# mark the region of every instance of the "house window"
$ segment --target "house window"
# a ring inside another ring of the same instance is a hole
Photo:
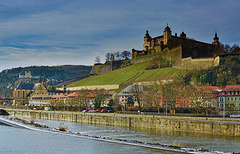
[[[235,97],[235,100],[237,100],[237,97]]]
[[[222,104],[221,102],[220,107],[223,108],[223,103]]]
[[[230,92],[228,92],[228,95],[230,95]]]
[[[227,99],[229,102],[229,97]]]
[[[220,102],[223,102],[223,98],[221,96],[220,98]]]
[[[237,106],[237,103],[235,103],[235,106]]]
[[[235,94],[237,95],[238,93],[236,90]]]
[[[234,95],[234,92],[231,92],[232,95]]]
[[[233,101],[233,97],[231,97],[231,101]]]
[[[20,91],[18,91],[18,98],[20,98]]]
[[[23,91],[23,98],[25,98],[25,91]]]

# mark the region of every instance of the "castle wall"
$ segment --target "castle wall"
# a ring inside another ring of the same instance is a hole
[[[170,50],[167,48],[163,50],[162,56],[166,58],[167,60],[174,61],[175,63],[175,65],[179,65],[181,64],[182,56],[182,48],[181,46]]]
[[[107,72],[109,72],[113,70],[112,67],[112,62],[107,62],[104,64],[99,64],[101,65],[97,64],[98,65],[94,64],[94,66],[93,66],[91,71],[90,74],[96,75],[103,74]]]
[[[179,67],[189,69],[207,69],[214,66],[218,66],[219,63],[217,63],[217,58],[207,58],[193,59],[190,57],[186,58],[183,58],[181,61],[180,65],[175,65],[175,67]]]

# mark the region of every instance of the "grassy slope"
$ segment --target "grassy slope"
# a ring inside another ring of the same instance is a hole
[[[68,87],[86,86],[97,85],[106,85],[119,84],[137,81],[137,82],[144,81],[150,81],[166,79],[171,79],[185,72],[183,69],[175,68],[168,68],[151,70],[147,70],[143,69],[152,61],[148,61],[146,62],[140,63],[123,68],[112,71],[101,75],[90,77],[68,85]]]

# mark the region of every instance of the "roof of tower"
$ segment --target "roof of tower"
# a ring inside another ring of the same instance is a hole
[[[216,31],[215,34],[214,40],[219,40],[219,36],[218,38],[217,33]]]
[[[186,37],[186,35],[182,30],[182,34],[181,32],[180,37]]]
[[[148,30],[147,30],[144,38],[151,38],[151,37],[148,32]]]
[[[165,29],[165,31],[170,31],[170,28],[167,26]]]
[[[167,28],[166,26],[165,31],[170,31],[170,27],[169,29],[168,24],[167,22]]]

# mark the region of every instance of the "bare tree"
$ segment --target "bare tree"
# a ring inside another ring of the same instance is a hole
[[[192,92],[192,96],[190,98],[189,103],[190,101],[190,106],[195,109],[196,109],[197,113],[198,114],[200,110],[206,108],[207,101],[206,94],[206,89],[197,87],[193,87]]]
[[[224,48],[226,52],[230,52],[231,47],[230,46],[229,44],[225,44]]]
[[[129,59],[129,58],[131,55],[130,51],[124,51],[121,53],[121,57],[126,60]]]
[[[141,100],[141,95],[143,91],[143,87],[144,86],[135,84],[133,85],[132,86],[132,87],[130,91],[130,92],[133,96],[134,100],[135,98],[136,100],[138,104],[138,105],[140,112],[142,107]]]
[[[80,90],[77,94],[77,98],[79,107],[82,108],[80,107],[85,107],[87,109],[89,105],[89,97],[90,91],[87,89],[82,89],[84,90]]]
[[[174,81],[176,82],[171,82],[163,84],[160,85],[160,94],[162,99],[162,103],[166,110],[166,116],[167,114],[167,110],[169,109],[175,113],[175,107],[176,107],[181,103],[182,103],[185,97],[184,98],[180,98],[183,96],[181,96],[183,87],[183,83],[180,81]]]
[[[95,59],[95,63],[100,63],[100,58],[101,60],[100,56],[97,56]]]
[[[142,103],[144,107],[155,107],[157,110],[159,115],[160,111],[160,109],[163,105],[162,101],[163,101],[159,85],[155,84],[152,86],[146,87],[144,88],[144,92],[141,94],[142,98]]]
[[[115,61],[115,57],[114,53],[111,53],[110,56],[110,61]]]
[[[99,109],[101,107],[102,103],[102,101],[104,101],[106,94],[105,90],[103,89],[96,89],[93,91],[96,96],[95,97],[94,103],[95,109]]]
[[[106,61],[111,61],[111,53],[106,53]]]
[[[120,60],[120,55],[119,51],[115,52],[114,51],[115,60]]]
[[[153,106],[153,103],[152,98],[153,94],[152,87],[148,86],[149,87],[145,87],[144,90],[140,96],[141,96],[142,106],[142,108],[148,109],[148,108]]]

